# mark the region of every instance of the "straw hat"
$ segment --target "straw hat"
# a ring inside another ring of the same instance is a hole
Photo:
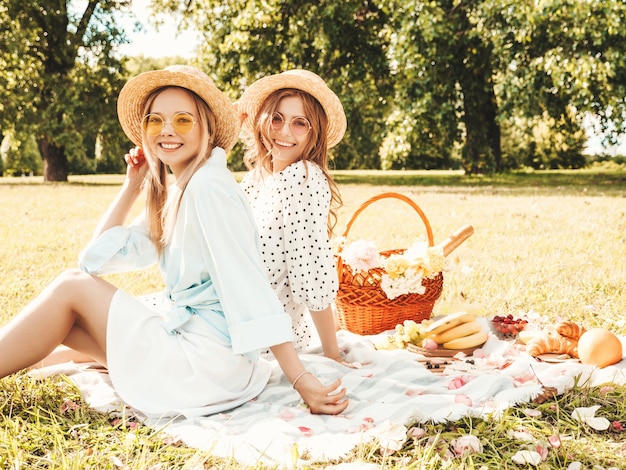
[[[157,89],[168,86],[177,86],[192,91],[205,101],[216,117],[217,125],[215,132],[214,144],[222,148],[227,152],[232,149],[237,140],[240,127],[239,118],[235,109],[228,97],[218,89],[212,80],[204,73],[194,67],[183,65],[173,65],[160,70],[146,72],[136,76],[128,81],[122,89],[119,95],[117,105],[119,120],[124,132],[135,145],[142,145],[141,122],[144,116],[144,106],[149,95]]]
[[[332,148],[340,142],[345,133],[347,125],[346,118],[343,107],[338,97],[326,84],[321,77],[310,71],[299,69],[294,69],[259,79],[246,89],[237,104],[240,114],[247,115],[242,125],[250,132],[262,103],[275,90],[288,88],[301,90],[310,94],[318,100],[325,112],[328,119],[328,148]]]

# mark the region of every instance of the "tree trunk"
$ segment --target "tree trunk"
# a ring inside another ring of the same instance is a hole
[[[497,121],[498,109],[493,85],[492,48],[489,42],[476,32],[474,27],[469,20],[471,4],[460,2],[451,10],[460,27],[461,39],[456,57],[461,59],[458,80],[462,90],[464,115],[463,119],[466,131],[466,137],[462,152],[462,164],[467,174],[498,172],[502,170],[501,134],[499,125]]]
[[[40,149],[43,161],[43,171],[44,181],[49,182],[64,182],[68,180],[68,163],[64,148],[55,145],[49,142],[48,138],[44,137],[40,141]]]
[[[465,171],[470,174],[496,172],[502,171],[501,133],[497,118],[498,109],[491,79],[492,69],[484,64],[468,64],[465,73],[461,79],[461,85],[464,99],[464,122],[466,130],[466,139],[462,152]]]

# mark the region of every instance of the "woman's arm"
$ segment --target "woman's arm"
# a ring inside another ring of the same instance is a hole
[[[138,196],[141,192],[142,184],[146,174],[148,166],[141,148],[135,147],[128,152],[125,156],[127,167],[126,177],[121,189],[101,219],[93,235],[94,239],[110,228],[116,226],[123,225]]]
[[[314,414],[338,414],[344,411],[349,404],[349,400],[345,398],[347,392],[344,387],[337,391],[341,384],[341,379],[338,379],[329,386],[323,386],[317,377],[305,369],[292,343],[282,343],[271,348],[272,352],[276,358],[281,368],[289,380],[293,387],[298,392]]]
[[[329,306],[325,309],[320,311],[310,311],[311,317],[320,338],[321,343],[324,355],[339,362],[342,362],[342,360],[337,340],[337,325],[335,319],[335,315],[331,306]]]

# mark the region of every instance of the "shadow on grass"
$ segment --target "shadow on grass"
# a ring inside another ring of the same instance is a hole
[[[357,171],[334,171],[333,175],[337,184],[362,184],[378,186],[413,186],[449,188],[491,192],[495,190],[503,190],[519,192],[541,192],[552,193],[556,190],[561,194],[565,193],[578,194],[597,194],[626,197],[626,171],[557,170],[537,172],[516,172],[494,175],[466,175],[461,172],[451,171],[391,171],[387,172],[366,170]]]

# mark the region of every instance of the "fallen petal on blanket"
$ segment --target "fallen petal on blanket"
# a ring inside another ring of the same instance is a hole
[[[469,396],[462,394],[456,395],[455,402],[455,403],[459,404],[463,404],[469,407],[473,407],[473,402]]]
[[[460,388],[467,384],[471,379],[472,381],[472,376],[464,375],[461,376],[455,377],[455,378],[451,380],[448,386],[449,391],[450,390],[455,390]]]
[[[313,433],[312,429],[304,426],[299,426],[298,428],[301,433],[306,436],[312,436],[313,434]]]
[[[287,409],[283,409],[280,414],[280,418],[286,421],[289,421],[295,417],[295,413]]]

